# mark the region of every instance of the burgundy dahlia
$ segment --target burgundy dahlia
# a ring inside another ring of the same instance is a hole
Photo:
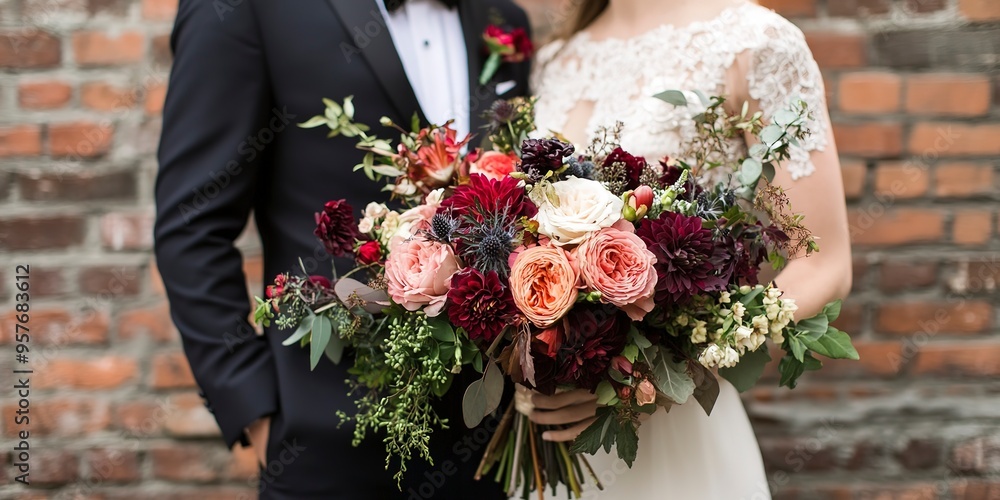
[[[352,207],[344,200],[334,200],[326,203],[322,212],[315,214],[316,226],[314,233],[320,240],[329,254],[335,257],[340,257],[353,251],[355,241],[358,236],[357,225]]]
[[[548,172],[559,170],[563,165],[563,160],[574,152],[574,146],[555,139],[527,139],[522,143],[521,152],[521,163],[518,167],[518,171],[526,174],[534,181],[542,179]]]
[[[487,343],[491,342],[498,336],[517,313],[517,308],[509,291],[502,283],[496,272],[481,273],[473,268],[467,268],[452,276],[452,287],[448,293],[449,306],[448,311],[450,321],[456,326],[464,328],[473,340],[481,339]]]
[[[519,181],[509,176],[498,180],[491,179],[481,174],[472,174],[469,178],[469,182],[456,188],[452,195],[444,200],[437,213],[449,213],[459,217],[470,216],[476,220],[481,222],[490,214],[506,211],[511,218],[524,217],[532,217],[537,213],[537,209],[527,196],[523,188],[519,186]]]
[[[678,303],[685,303],[693,296],[702,292],[719,290],[727,284],[715,274],[719,248],[714,241],[711,230],[702,227],[702,219],[673,212],[664,212],[657,220],[644,219],[636,233],[646,244],[649,249],[656,257],[654,268],[657,274],[655,301],[660,305],[669,302]]]
[[[593,391],[604,378],[613,358],[620,354],[626,343],[631,321],[625,313],[613,306],[592,304],[578,304],[565,317],[562,324],[565,334],[564,342],[557,355],[558,366],[556,380],[559,384],[570,384]]]
[[[647,162],[643,157],[635,156],[627,152],[620,147],[616,147],[606,158],[603,164],[603,168],[607,168],[617,163],[624,165],[625,181],[624,190],[633,190],[638,188],[641,184],[640,180],[643,172],[647,166]]]

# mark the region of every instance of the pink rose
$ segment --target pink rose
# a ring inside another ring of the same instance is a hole
[[[437,210],[437,206],[430,204],[423,204],[412,208],[402,213],[398,219],[398,225],[395,231],[389,239],[387,246],[390,253],[395,251],[399,244],[414,237],[422,230],[426,230],[430,228],[430,222]]]
[[[444,307],[452,276],[460,269],[460,262],[450,246],[421,238],[413,238],[402,242],[391,252],[385,266],[386,276],[388,283],[388,293],[394,302],[411,311],[415,311],[423,307],[428,316],[438,316]]]
[[[647,249],[646,245],[636,234],[611,227],[601,230],[585,241],[574,252],[584,281],[588,287],[601,293],[603,300],[620,308],[634,320],[642,320],[645,315],[653,309],[657,275],[653,266],[656,261],[655,255]]]
[[[482,154],[472,165],[470,169],[470,174],[481,174],[493,180],[500,180],[507,176],[514,171],[517,160],[513,154],[509,155],[494,151],[489,151]]]

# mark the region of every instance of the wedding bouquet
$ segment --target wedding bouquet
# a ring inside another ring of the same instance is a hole
[[[365,279],[279,275],[258,304],[256,320],[294,330],[284,344],[309,345],[313,367],[325,356],[340,363],[345,347],[351,347],[351,386],[356,393],[357,414],[340,416],[355,423],[355,445],[372,432],[384,433],[388,466],[399,460],[398,481],[415,454],[432,461],[428,448],[433,429],[449,424],[434,412],[432,401],[449,391],[456,374],[470,368],[483,375],[464,389],[464,423],[472,428],[499,408],[506,380],[549,394],[574,388],[595,392],[600,406],[596,419],[570,446],[541,439],[548,426],[534,424],[509,404],[483,457],[477,476],[490,474],[512,494],[564,485],[578,497],[588,477],[600,486],[583,455],[613,448],[630,466],[637,455],[639,415],[694,399],[710,414],[720,389],[713,369],[742,392],[757,382],[770,358],[767,341],[786,352],[779,364],[780,385],[794,387],[801,373],[822,366],[816,356],[858,359],[848,335],[829,325],[839,315],[840,303],[831,303],[816,318],[796,319],[796,304],[772,283],[758,283],[758,269],[765,261],[780,270],[788,255],[802,255],[819,250],[799,215],[792,212],[781,189],[770,183],[776,168],[803,134],[808,111],[802,103],[764,123],[761,113],[727,115],[723,98],[668,90],[657,97],[679,106],[698,98],[705,110],[695,118],[700,138],[685,147],[684,161],[665,158],[653,163],[624,151],[618,143],[619,129],[608,129],[582,152],[559,137],[535,131],[532,99],[500,100],[488,111],[490,126],[482,148],[471,147],[471,137],[458,137],[451,125],[403,128],[384,118],[381,124],[399,131],[396,144],[356,122],[350,97],[341,103],[325,99],[326,111],[301,126],[330,128],[329,134],[356,137],[365,156],[356,169],[385,185],[400,207],[370,202],[359,221],[345,201],[330,201],[316,217],[316,234],[332,256],[352,255]],[[760,138],[739,166],[719,161],[726,142],[745,133]]]

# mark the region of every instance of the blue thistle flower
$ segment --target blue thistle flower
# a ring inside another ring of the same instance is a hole
[[[462,233],[460,249],[461,257],[474,268],[484,274],[494,270],[500,277],[507,277],[509,273],[508,257],[520,243],[520,232],[519,223],[508,214],[508,210],[504,210],[486,214],[482,222],[477,221],[471,217],[467,217],[467,229]]]

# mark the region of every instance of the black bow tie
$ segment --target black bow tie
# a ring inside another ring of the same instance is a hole
[[[385,0],[385,5],[388,12],[393,12],[402,6],[407,0]],[[458,6],[460,0],[437,0],[441,3],[450,8],[454,8]]]

